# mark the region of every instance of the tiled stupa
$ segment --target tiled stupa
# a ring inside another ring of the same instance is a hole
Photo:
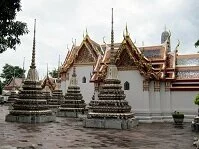
[[[61,81],[58,77],[56,81],[56,86],[54,90],[52,92],[52,97],[49,101],[48,103],[51,109],[53,109],[54,112],[57,112],[58,108],[59,108],[61,103],[64,99],[64,98],[61,88],[60,90],[60,85]]]
[[[73,73],[71,78],[70,83],[68,87],[67,92],[64,97],[65,98],[61,105],[61,107],[59,108],[57,116],[66,117],[72,117],[77,118],[79,114],[84,114],[86,105],[82,95],[80,91],[80,87],[77,85],[76,70],[75,72],[76,68],[74,66],[73,68]]]
[[[113,26],[113,11],[112,14],[112,20],[111,41],[111,53],[110,62],[108,65],[108,73],[103,85],[102,85],[98,95],[98,99],[94,100],[91,100],[89,104],[89,111],[87,116],[88,117],[84,119],[83,123],[84,127],[99,128],[104,128],[123,129],[129,129],[138,124],[137,120],[135,120],[134,115],[131,111],[131,107],[125,99],[125,95],[123,90],[122,89],[121,82],[118,78],[118,72],[117,68],[115,64],[114,51],[114,46],[113,48],[114,43]]]
[[[44,97],[47,101],[48,104],[49,99],[50,101],[52,97],[50,91],[50,90],[48,86],[45,86],[45,87],[42,91]]]
[[[14,103],[18,97],[18,95],[15,89],[16,88],[13,88],[9,97],[8,98],[7,103]]]
[[[36,69],[35,60],[35,32],[36,22],[35,20],[34,31],[33,47],[32,56],[32,60],[30,68],[28,72],[27,77],[24,81],[22,88],[19,93],[19,97],[13,105],[13,109],[9,111],[11,112],[6,116],[6,121],[13,122],[32,123],[38,123],[55,121],[55,116],[49,108],[46,100],[42,93],[41,83],[39,81],[39,77]]]

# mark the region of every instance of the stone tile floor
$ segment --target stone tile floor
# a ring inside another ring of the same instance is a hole
[[[141,124],[137,127],[130,130],[111,130],[93,129],[83,128],[80,121],[74,120],[76,119],[57,118],[56,122],[52,123],[38,124],[25,124],[5,122],[5,116],[8,112],[8,106],[0,106],[0,149],[60,149],[58,148],[67,149],[73,148],[82,149],[90,149],[94,148],[115,149],[119,148],[124,149],[194,149],[196,148],[192,145],[194,136],[199,137],[199,133],[192,132],[190,127],[190,123],[185,123],[183,128],[177,128],[171,123],[163,123]]]

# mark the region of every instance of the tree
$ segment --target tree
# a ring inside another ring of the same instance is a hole
[[[1,79],[0,81],[0,95],[2,95],[2,91],[3,89]]]
[[[195,43],[195,47],[198,47],[199,45],[199,40]]]
[[[197,94],[194,100],[194,103],[199,106],[199,98],[199,94]],[[198,108],[198,117],[199,115],[199,107]]]
[[[58,70],[56,68],[50,72],[48,73],[52,76],[50,77],[57,78],[58,76]]]
[[[14,66],[7,64],[6,63],[4,67],[3,65],[3,69],[2,72],[3,72],[0,76],[1,77],[4,79],[3,84],[3,86],[7,84],[8,82],[13,76],[22,78],[22,77],[25,72],[25,70],[24,70],[18,66]]]
[[[1,0],[0,3],[0,53],[2,53],[8,49],[8,48],[16,50],[16,45],[17,45],[21,43],[19,37],[20,36],[21,36],[28,33],[27,24],[23,22],[19,21],[15,21],[16,16],[17,12],[21,11],[21,6],[20,1],[22,0]]]

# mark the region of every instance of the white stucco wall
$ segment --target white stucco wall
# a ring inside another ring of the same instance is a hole
[[[198,108],[193,102],[193,101],[195,97],[198,92],[196,91],[165,91],[165,82],[161,82],[160,85],[160,92],[154,92],[154,81],[150,81],[149,86],[149,91],[143,91],[143,81],[144,79],[140,74],[138,70],[130,70],[126,71],[118,71],[118,76],[121,81],[122,87],[126,95],[126,99],[132,107],[132,111],[136,113],[146,113],[150,114],[152,113],[169,114],[174,111],[178,111],[182,112],[186,114],[195,115],[197,114],[197,108]],[[83,65],[78,65],[80,66],[76,66],[76,70],[78,82],[78,84],[80,87],[83,98],[87,104],[89,103],[92,98],[94,91],[94,83],[89,82],[90,78],[90,74],[93,70],[93,66]],[[69,81],[72,75],[72,72],[73,68],[72,68],[68,71],[69,75],[69,80],[66,81],[61,83],[61,87],[64,95],[66,91],[69,84]],[[124,90],[124,84],[127,80],[128,81],[130,85],[130,90]],[[86,83],[82,83],[82,79],[85,75],[86,79]]]
[[[144,97],[143,88],[143,78],[140,74],[138,70],[131,70],[127,71],[119,71],[118,74],[120,81],[121,79],[122,88],[124,91],[126,95],[126,99],[132,107],[132,111],[137,112],[148,112],[149,110],[149,103],[148,99],[147,102]],[[130,90],[124,90],[124,84],[127,80],[128,81],[130,85]]]
[[[178,111],[189,114],[193,114],[196,115],[197,113],[197,108],[198,108],[194,103],[195,96],[198,94],[198,91],[172,91],[171,94],[171,100],[172,110],[174,111]]]
[[[170,91],[165,91],[165,82],[161,82],[160,87],[160,108],[162,113],[166,113],[168,114],[169,112],[169,115],[172,111],[171,107],[172,109],[171,102],[171,95],[170,97],[171,93]]]
[[[90,83],[89,80],[90,82],[90,74],[92,74],[93,68],[93,66],[85,65],[77,65],[76,68],[76,72],[77,76],[78,84],[80,88],[83,98],[87,104],[89,103],[92,98],[92,97],[94,93],[94,83]],[[61,87],[64,94],[65,94],[67,90],[70,80],[71,77],[73,72],[73,67],[68,70],[69,76],[69,80],[64,81],[64,83],[62,80]],[[86,79],[86,83],[82,83],[82,79],[85,75]]]

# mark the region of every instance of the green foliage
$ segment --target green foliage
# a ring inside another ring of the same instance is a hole
[[[8,82],[13,76],[18,77],[20,77],[21,78],[25,72],[25,69],[23,72],[23,69],[18,66],[14,66],[7,64],[6,63],[4,67],[3,65],[3,69],[2,72],[3,72],[0,76],[1,77],[4,79],[3,84],[3,86],[8,83]]]
[[[195,43],[195,47],[198,47],[199,45],[199,40]]]
[[[194,103],[197,105],[199,105],[199,94],[197,94],[194,100]]]
[[[0,95],[2,95],[2,92],[3,88],[1,80],[0,81]]]
[[[174,118],[184,118],[184,114],[176,111],[172,114],[173,119]]]
[[[52,76],[50,77],[57,78],[58,76],[58,71],[59,70],[55,69],[50,72],[48,73]]]
[[[19,21],[15,21],[16,16],[17,12],[21,11],[21,6],[20,1],[22,0],[1,0],[0,3],[0,53],[2,53],[8,49],[8,48],[13,49],[15,50],[17,44],[20,44],[20,41],[19,36],[21,36],[28,33],[27,24],[23,22]]]

